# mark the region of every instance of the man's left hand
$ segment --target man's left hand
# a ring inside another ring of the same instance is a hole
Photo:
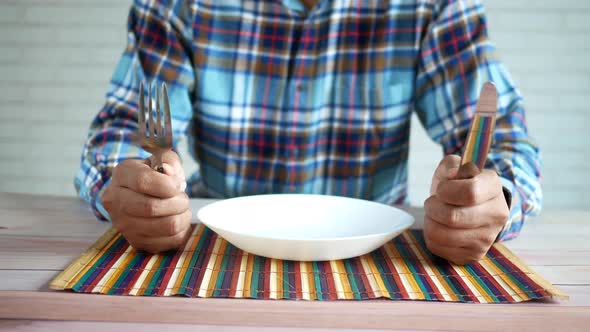
[[[460,166],[461,157],[454,155],[449,155],[444,158],[436,169],[432,182],[431,195],[424,203],[425,211],[424,234],[427,247],[434,254],[457,264],[462,265],[474,262],[483,258],[496,239],[509,217],[509,209],[503,193],[501,180],[495,171],[488,170],[480,171],[474,164],[470,163]]]

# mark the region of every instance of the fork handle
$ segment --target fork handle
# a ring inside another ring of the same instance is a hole
[[[162,156],[159,154],[153,154],[153,158],[152,159],[154,162],[152,166],[152,169],[158,172],[163,174],[164,172]]]

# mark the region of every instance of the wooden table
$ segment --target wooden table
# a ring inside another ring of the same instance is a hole
[[[539,218],[529,221],[520,239],[509,242],[508,246],[543,276],[572,297],[568,302],[533,302],[517,304],[472,304],[389,301],[385,300],[352,302],[322,302],[220,299],[129,297],[78,294],[50,291],[47,287],[48,282],[109,228],[107,224],[96,221],[83,202],[75,198],[0,193],[0,320],[0,329],[27,331],[77,329],[90,330],[119,330],[131,328],[154,331],[169,327],[182,331],[210,331],[220,326],[226,331],[317,331],[354,329],[375,330],[434,330],[441,329],[457,331],[512,330],[590,330],[590,211],[547,211]],[[211,200],[194,200],[190,203],[195,211]],[[419,222],[423,218],[421,209],[409,208]]]

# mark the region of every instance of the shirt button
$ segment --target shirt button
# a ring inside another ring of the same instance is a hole
[[[296,86],[297,91],[303,91],[305,89],[305,85],[300,83],[299,82]]]

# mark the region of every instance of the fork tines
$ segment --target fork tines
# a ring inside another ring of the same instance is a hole
[[[156,145],[160,147],[165,147],[169,145],[171,147],[172,141],[171,118],[168,98],[167,87],[165,83],[161,83],[161,89],[158,89],[157,84],[154,88],[153,84],[148,84],[148,106],[147,104],[148,120],[146,124],[145,90],[143,82],[140,82],[139,93],[138,111],[139,115],[139,132],[142,142],[142,146],[147,143],[149,145]],[[161,93],[164,105],[164,126],[162,126],[162,117],[160,97]],[[155,90],[155,120],[154,122],[153,97],[153,90]]]
[[[173,141],[172,136],[171,117],[167,89],[165,82],[161,84],[161,89],[156,85],[156,99],[155,103],[156,113],[154,122],[153,105],[152,107],[153,100],[152,93],[153,89],[152,84],[148,84],[149,91],[148,96],[148,118],[147,125],[148,131],[146,132],[145,100],[144,83],[140,82],[139,92],[138,111],[139,139],[141,147],[152,154],[153,158],[153,163],[152,168],[158,172],[163,173],[163,166],[162,155],[167,151],[172,149]],[[164,111],[164,124],[162,127],[162,116],[160,100],[160,93],[162,95]]]

